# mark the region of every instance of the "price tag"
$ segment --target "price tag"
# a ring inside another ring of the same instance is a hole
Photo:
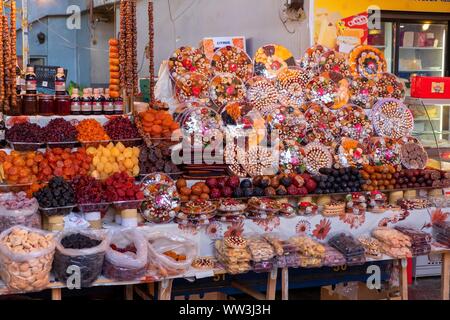
[[[195,276],[197,279],[209,278],[214,277],[214,271],[212,270],[206,270],[204,271],[197,272],[196,271]]]
[[[278,268],[277,270],[276,268],[272,270],[271,273],[271,279],[274,280],[278,277],[277,276]]]
[[[43,81],[42,83],[42,87],[48,87],[48,82],[47,81]]]

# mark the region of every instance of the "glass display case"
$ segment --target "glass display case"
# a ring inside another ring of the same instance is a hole
[[[450,170],[450,129],[449,125],[450,121],[450,100],[421,99],[408,97],[405,102],[413,113],[415,122],[414,127],[413,136],[420,140],[427,151],[429,155],[431,163],[434,166],[446,170]]]
[[[393,34],[394,22],[382,22],[380,30],[375,29],[369,30],[368,40],[368,44],[377,48],[384,52],[387,64],[387,71],[393,74],[393,58],[392,60],[393,54]]]

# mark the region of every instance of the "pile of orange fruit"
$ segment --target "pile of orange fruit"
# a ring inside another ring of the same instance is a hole
[[[88,155],[84,148],[80,148],[76,151],[72,151],[71,149],[53,148],[55,149],[50,149],[44,154],[44,158],[39,163],[38,177],[39,181],[47,181],[56,176],[62,177],[66,180],[71,180],[77,176],[83,176],[88,174],[92,160],[92,156]]]
[[[32,152],[20,153],[16,151],[12,151],[10,154],[5,156],[4,153],[1,157],[2,161],[2,167],[4,178],[8,184],[16,185],[29,184],[33,183],[38,182],[39,164],[44,158],[42,153],[38,152]]]
[[[175,130],[179,129],[179,124],[174,120],[172,116],[168,111],[150,109],[146,111],[139,114],[140,119],[142,126],[143,131],[147,134],[154,138],[170,138]]]
[[[102,141],[106,141],[110,140],[110,138],[105,131],[101,124],[97,121],[93,119],[85,119],[80,122],[76,127],[78,133],[77,137],[78,141],[83,142]]]

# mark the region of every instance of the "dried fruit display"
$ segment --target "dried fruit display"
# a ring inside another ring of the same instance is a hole
[[[210,67],[211,63],[204,53],[198,49],[186,46],[187,47],[181,47],[176,50],[169,59],[168,64],[172,79],[176,82],[180,81],[182,76],[188,73],[198,73],[208,78],[211,74]]]
[[[305,160],[306,168],[309,173],[314,174],[318,174],[321,168],[331,168],[333,162],[333,158],[328,148],[321,144],[316,142],[313,142],[304,147]]]
[[[136,14],[136,0],[120,1],[120,32],[119,47],[120,45],[119,54],[120,76],[120,88],[125,89],[128,96],[131,96],[138,93],[138,74],[137,69],[138,65],[137,58],[137,37]]]
[[[291,67],[279,72],[276,79],[276,86],[278,90],[279,94],[279,102],[285,106],[296,107],[301,106],[305,101],[305,95],[304,91],[310,79],[310,75],[306,71],[299,68]]]
[[[220,108],[231,102],[239,102],[244,100],[246,96],[246,89],[244,84],[242,80],[238,77],[230,73],[224,74],[216,75],[211,81],[209,87],[209,92],[210,98],[215,105]]]
[[[387,65],[384,56],[383,52],[376,48],[370,46],[364,45],[360,45],[352,50],[350,53],[349,60],[353,77],[361,76],[368,79],[375,79],[387,70]]]
[[[115,117],[109,120],[104,126],[104,128],[107,134],[112,140],[117,141],[135,139],[139,139],[140,137],[139,133],[136,127],[132,121],[127,117]]]
[[[77,137],[78,141],[87,143],[91,142],[108,141],[111,139],[107,134],[102,126],[97,120],[93,119],[83,119],[76,127],[78,133]]]
[[[120,97],[120,74],[121,70],[120,69],[119,46],[119,40],[114,38],[109,39],[109,56],[110,78],[109,83],[110,97],[115,99]]]
[[[90,175],[103,180],[115,173],[123,172],[127,172],[129,176],[134,177],[138,175],[140,171],[139,164],[139,159],[140,149],[137,147],[125,147],[123,143],[119,142],[116,144],[110,143],[105,147],[101,145],[97,148],[93,147],[89,147],[86,151],[88,155],[92,156],[92,164],[90,170]]]
[[[393,99],[382,99],[377,102],[372,111],[372,119],[373,125],[377,133],[381,136],[385,136],[394,139],[398,139],[406,136],[410,136],[414,128],[414,119],[411,110],[399,100]]]
[[[151,138],[160,139],[158,138],[170,139],[172,138],[172,134],[179,129],[179,124],[174,120],[172,116],[168,111],[150,109],[146,111],[141,113],[140,113],[136,119],[136,125],[141,132],[144,137],[148,136]]]

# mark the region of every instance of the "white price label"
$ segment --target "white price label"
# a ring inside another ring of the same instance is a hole
[[[48,87],[48,82],[47,81],[43,81],[42,84],[43,87]]]

